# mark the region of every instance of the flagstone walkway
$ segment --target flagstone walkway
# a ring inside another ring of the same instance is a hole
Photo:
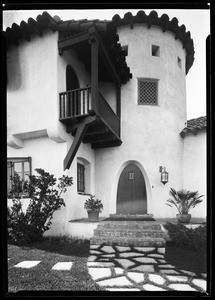
[[[90,255],[87,262],[88,271],[94,281],[100,286],[109,291],[192,291],[205,293],[207,282],[205,273],[198,274],[185,270],[180,269],[168,263],[164,258],[165,248],[145,247],[126,247],[118,246],[96,245],[90,245]],[[53,271],[60,271],[69,270],[72,268],[73,262],[57,262],[52,268]],[[41,261],[23,261],[13,267],[20,268],[31,268],[39,265]]]
[[[206,273],[197,274],[186,270],[179,269],[171,264],[168,264],[164,258],[165,248],[145,247],[129,247],[115,246],[95,245],[91,245],[87,264],[89,273],[96,283],[109,291],[191,291],[206,292]]]

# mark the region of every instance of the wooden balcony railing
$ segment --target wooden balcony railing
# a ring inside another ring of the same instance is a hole
[[[63,92],[59,94],[59,115],[60,121],[64,122],[65,121],[68,125],[68,120],[74,118],[83,117],[89,115],[90,111],[94,110],[97,115],[103,119],[103,120],[113,133],[117,135],[118,139],[120,136],[120,121],[116,114],[99,91],[98,92],[98,107],[96,112],[92,106],[91,95],[91,87],[87,87]]]
[[[85,87],[87,88],[82,88],[68,91],[60,93],[59,96],[59,102],[60,100],[59,107],[59,116],[60,120],[68,118],[76,117],[86,115],[88,115],[91,108],[91,87]]]

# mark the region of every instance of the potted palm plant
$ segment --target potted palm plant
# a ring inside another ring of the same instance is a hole
[[[204,196],[202,195],[198,196],[198,191],[193,192],[182,189],[177,191],[175,189],[171,188],[170,189],[169,193],[172,197],[173,198],[167,200],[168,203],[165,203],[169,206],[175,209],[180,213],[175,216],[177,216],[178,222],[183,223],[189,223],[189,222],[191,218],[191,214],[189,214],[189,211],[204,200],[200,199]]]
[[[103,205],[101,201],[102,200],[96,199],[95,200],[95,196],[91,195],[90,194],[90,198],[87,199],[84,204],[84,207],[87,211],[89,220],[93,222],[98,221],[99,215],[99,214],[103,209]]]

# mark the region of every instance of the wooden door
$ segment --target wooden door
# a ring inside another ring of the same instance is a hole
[[[138,166],[134,164],[130,164],[125,167],[120,176],[118,184],[117,197],[117,214],[147,214],[147,199],[145,181],[143,175]]]

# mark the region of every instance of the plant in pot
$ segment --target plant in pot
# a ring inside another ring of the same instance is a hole
[[[189,223],[189,222],[191,218],[191,214],[189,214],[189,211],[204,200],[200,198],[204,196],[202,195],[199,196],[198,191],[193,192],[182,189],[177,191],[171,187],[169,193],[172,197],[172,198],[167,200],[168,203],[165,203],[169,206],[175,209],[179,212],[176,216],[178,220],[178,222],[183,223]]]
[[[99,214],[103,209],[103,205],[101,201],[102,200],[96,199],[95,200],[95,196],[91,195],[90,194],[90,198],[87,199],[84,204],[84,207],[87,211],[89,220],[93,222],[98,221],[99,215]]]

